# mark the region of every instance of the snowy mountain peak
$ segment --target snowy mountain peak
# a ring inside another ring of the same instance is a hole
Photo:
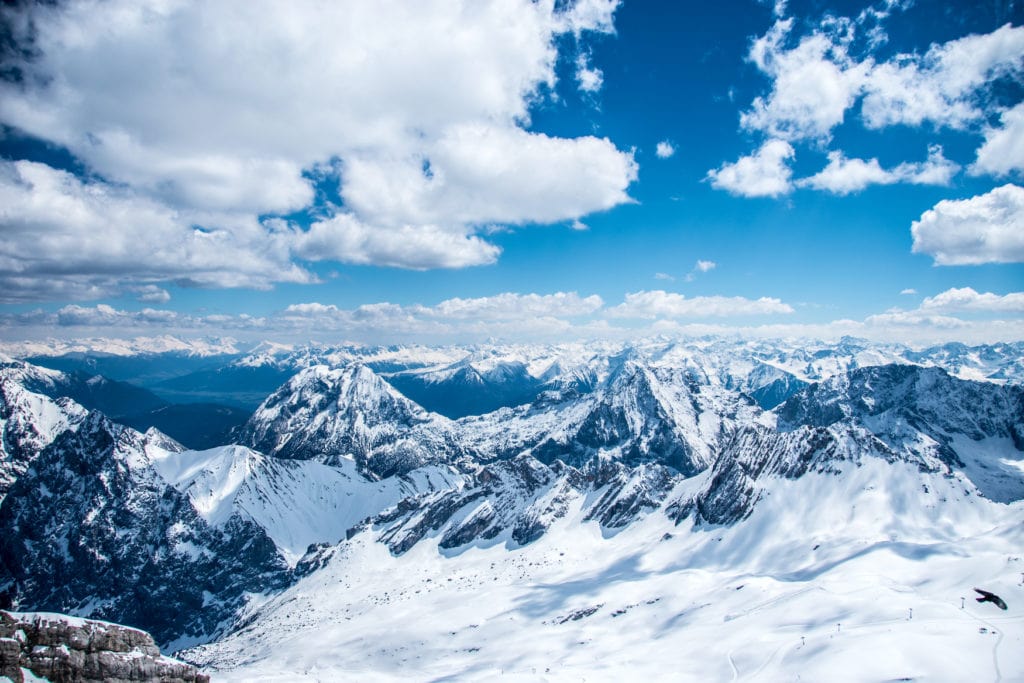
[[[364,364],[355,363],[341,368],[333,368],[323,365],[316,365],[301,371],[289,380],[260,406],[253,418],[273,419],[290,411],[295,412],[316,408],[321,411],[351,415],[353,419],[361,418],[370,425],[384,420],[409,422],[429,419],[426,411],[402,395]]]
[[[339,368],[317,365],[301,371],[265,400],[242,430],[243,442],[259,451],[283,458],[310,459],[329,464],[340,464],[347,460],[355,461],[366,475],[373,477],[407,471],[428,462],[441,461],[461,454],[451,424],[445,417],[430,413],[401,394],[362,363]]]
[[[19,362],[13,362],[0,369],[0,454],[0,502],[14,482],[29,466],[36,456],[60,434],[68,429],[73,429],[87,416],[87,410],[70,399],[52,399],[45,395],[28,390],[24,384],[36,377],[32,367]],[[40,376],[49,379],[50,375],[43,371]]]

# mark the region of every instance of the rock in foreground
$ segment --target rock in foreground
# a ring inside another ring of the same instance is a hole
[[[109,623],[56,614],[36,613],[13,613],[0,611],[0,677],[7,677],[18,683],[24,683],[26,670],[39,677],[54,681],[67,681],[119,683],[129,681],[160,681],[166,683],[209,683],[209,677],[188,664],[162,656],[152,637],[145,632]]]

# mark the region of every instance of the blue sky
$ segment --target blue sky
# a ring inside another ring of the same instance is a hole
[[[243,338],[445,342],[492,338],[537,339],[719,332],[774,336],[861,336],[923,343],[955,338],[974,342],[1024,339],[1024,6],[1014,2],[768,3],[534,2],[522,1],[313,4],[81,2],[4,9],[4,24],[18,50],[6,50],[0,96],[0,232],[0,336],[9,340],[46,336],[225,335]]]

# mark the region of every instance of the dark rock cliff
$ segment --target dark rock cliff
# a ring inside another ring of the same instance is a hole
[[[209,677],[199,672],[194,666],[162,656],[149,633],[108,623],[71,618],[53,614],[19,614],[0,611],[0,674],[18,683],[24,683],[24,669],[47,680],[83,683],[118,683],[130,681],[159,681],[163,683],[209,683]]]

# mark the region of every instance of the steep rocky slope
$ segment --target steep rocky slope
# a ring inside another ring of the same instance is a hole
[[[247,595],[283,587],[287,582],[287,565],[266,533],[251,521],[235,515],[215,527],[204,521],[188,498],[159,476],[150,462],[182,448],[157,432],[142,434],[113,423],[99,413],[90,413],[74,431],[65,431],[37,456],[27,471],[15,482],[0,508],[0,586],[18,608],[86,615],[139,626],[151,632],[161,643],[205,641],[221,630],[245,603]]]

